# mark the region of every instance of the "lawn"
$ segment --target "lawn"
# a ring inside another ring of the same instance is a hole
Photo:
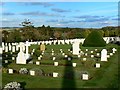
[[[93,50],[98,49],[98,51],[93,53],[96,55],[96,53],[100,52],[103,48],[107,48],[108,51],[109,49],[108,53],[110,53],[112,48],[114,47],[118,49],[116,50],[120,49],[120,45],[118,48],[118,46],[113,44],[110,44],[105,47],[95,47],[97,48],[92,47],[80,47],[82,51],[87,52],[85,50],[86,48],[89,50],[88,53],[87,51],[88,55],[87,57],[86,55],[87,61],[82,61],[82,58],[86,57],[84,55],[79,58],[78,57],[73,55],[69,52],[68,53],[68,49],[71,49],[71,45],[46,45],[46,48],[45,53],[43,56],[42,60],[40,60],[41,65],[36,65],[35,62],[38,61],[37,58],[36,54],[34,55],[33,56],[33,64],[19,65],[15,64],[15,61],[9,59],[9,60],[11,63],[7,65],[6,69],[11,68],[12,68],[17,71],[21,69],[20,68],[24,67],[28,69],[29,70],[36,68],[43,70],[46,74],[54,72],[58,72],[60,77],[54,78],[51,76],[45,76],[35,75],[37,76],[24,75],[16,73],[15,73],[11,75],[7,73],[2,73],[2,84],[3,86],[8,83],[12,81],[16,81],[21,83],[23,87],[27,89],[30,88],[117,88],[118,86],[118,51],[112,56],[108,59],[108,62],[102,62],[100,61],[100,57],[96,57],[92,58],[90,57],[90,50]],[[52,59],[51,50],[52,48],[55,52],[56,59],[55,61],[59,62],[59,66],[55,66],[53,65],[54,61]],[[65,61],[67,61],[65,57],[60,53],[60,49],[63,49],[64,53],[71,56],[72,58],[72,60],[68,62]],[[81,73],[83,72],[87,72],[89,75],[89,80],[87,81],[82,80],[81,77]],[[32,45],[29,49],[31,53],[32,48],[33,49],[37,49],[35,50],[39,52],[38,53],[36,53],[40,55],[41,53],[39,50],[39,46],[37,45]],[[67,66],[66,67],[66,63],[69,63],[69,65],[74,62],[77,63],[77,67]],[[101,64],[101,68],[95,68],[94,66],[96,62],[98,62]],[[65,77],[67,76],[68,78]]]

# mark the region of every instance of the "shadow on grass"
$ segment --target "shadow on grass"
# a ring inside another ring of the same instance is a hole
[[[20,82],[22,90],[26,90],[25,89],[26,82],[24,81],[22,82]]]
[[[70,89],[75,90],[76,86],[75,79],[74,69],[73,68],[75,67],[72,67],[72,63],[70,59],[70,61],[66,60],[66,65],[65,66],[63,79],[62,83],[62,87],[61,90],[63,90]]]

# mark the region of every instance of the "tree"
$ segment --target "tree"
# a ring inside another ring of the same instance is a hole
[[[99,30],[99,32],[102,36],[103,38],[104,34],[104,31],[103,30]]]
[[[62,35],[63,34],[59,31],[55,31],[54,36],[55,38],[60,39]]]
[[[8,37],[9,33],[8,31],[4,30],[2,32],[2,40],[3,42],[7,42]]]
[[[87,29],[83,31],[83,37],[85,38],[90,34],[90,30]]]
[[[85,40],[83,44],[83,46],[88,47],[102,47],[106,45],[106,43],[102,37],[102,35],[97,31],[92,31]]]
[[[105,30],[104,32],[104,36],[107,37],[109,37],[109,30]]]

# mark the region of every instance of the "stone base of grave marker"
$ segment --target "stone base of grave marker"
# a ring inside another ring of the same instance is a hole
[[[72,63],[72,66],[75,67],[76,67],[77,64],[76,63]]]
[[[30,75],[35,76],[35,71],[31,70],[30,71]]]
[[[88,74],[82,74],[82,80],[88,80]]]
[[[100,63],[96,63],[96,68],[100,68]]]
[[[53,77],[58,77],[58,73],[54,72],[53,73]]]
[[[13,69],[9,69],[8,72],[9,74],[13,74]]]

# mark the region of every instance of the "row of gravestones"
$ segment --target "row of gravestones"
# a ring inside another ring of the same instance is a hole
[[[54,45],[59,44],[57,45],[61,44],[65,45],[63,44],[72,44],[76,39],[70,39],[68,40],[56,40],[44,41],[31,42],[29,43],[34,44],[38,44],[38,45],[42,44],[49,45],[47,44],[51,45],[53,44]],[[80,43],[83,43],[85,39],[77,39]]]
[[[82,80],[88,80],[89,79],[89,75],[85,73],[86,74],[82,74]],[[35,76],[36,74],[34,70],[30,70],[29,73],[31,76]],[[57,72],[53,72],[52,75],[54,77],[58,77],[59,75]],[[11,74],[15,73],[14,72],[14,70],[12,69],[8,69],[8,73]]]
[[[64,43],[68,44],[72,44],[76,41],[78,41],[78,43],[83,43],[85,39],[70,39],[68,40],[58,40],[44,41],[30,42],[30,44],[39,44],[37,45],[43,44],[47,44],[45,45],[50,44],[51,46],[52,42],[55,46],[56,43],[61,44],[66,44]],[[14,52],[19,50],[19,44],[17,43],[7,43],[9,44],[2,42],[2,50],[5,50],[5,52],[11,51]],[[111,38],[113,41],[114,39],[114,37],[104,37],[104,41],[105,39],[106,43],[109,43]],[[73,44],[78,47],[76,43],[76,45],[75,44]],[[25,49],[26,48],[22,49],[25,50]],[[76,48],[76,50],[77,50],[77,49]],[[1,51],[0,50],[0,52],[1,52]],[[74,53],[75,53],[75,52],[74,51]]]
[[[100,63],[96,63],[95,66],[96,68],[100,68]],[[60,64],[58,62],[54,62],[54,66],[58,66]],[[72,66],[75,67],[77,66],[77,63],[72,63]],[[36,61],[36,65],[40,65],[40,62],[38,61]]]
[[[43,44],[47,44],[45,45],[51,44],[49,45],[53,44],[54,44],[54,45],[58,43],[59,44],[73,44],[74,41],[78,40],[79,43],[83,43],[85,39],[70,39],[66,40],[54,40],[46,41],[42,41],[30,42],[30,44],[39,44],[37,45]],[[16,49],[17,51],[19,46],[18,43],[7,43],[9,44],[2,42],[2,49],[5,50],[5,47],[8,48],[7,46],[9,46],[9,50],[11,51],[13,46],[16,46]],[[112,39],[113,42],[115,37],[104,37],[103,39],[107,42],[105,43],[109,43]],[[13,50],[14,52],[14,47]],[[7,49],[6,48],[6,50],[7,50]]]

